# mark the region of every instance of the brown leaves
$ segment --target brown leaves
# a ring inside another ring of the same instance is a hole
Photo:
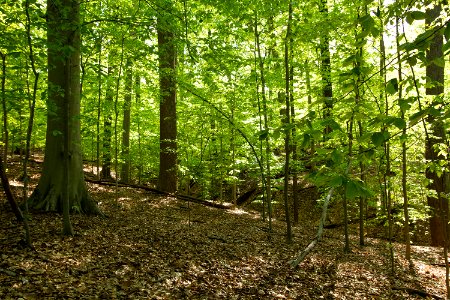
[[[216,209],[193,203],[188,204],[175,198],[156,196],[144,191],[119,187],[117,201],[114,187],[99,188],[91,184],[91,192],[109,218],[72,215],[76,236],[68,238],[61,236],[61,216],[53,214],[34,214],[30,223],[36,252],[20,248],[21,228],[14,220],[3,223],[0,229],[0,298],[14,298],[33,299],[52,298],[161,299],[251,299],[386,298],[419,297],[391,288],[400,286],[424,290],[443,296],[442,268],[430,265],[440,259],[438,251],[431,248],[413,247],[416,269],[416,275],[409,275],[406,263],[397,255],[398,275],[394,278],[388,274],[385,241],[368,239],[369,246],[362,248],[353,245],[353,254],[343,255],[340,229],[326,230],[323,241],[298,269],[292,270],[287,262],[314,237],[315,230],[310,224],[294,229],[294,245],[285,245],[285,224],[280,221],[274,221],[272,240],[268,240],[267,226],[255,212],[241,210],[237,211]],[[12,214],[2,207],[0,214],[1,220],[12,220]],[[402,249],[400,244],[395,253],[400,253]]]

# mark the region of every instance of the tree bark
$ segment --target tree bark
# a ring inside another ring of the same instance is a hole
[[[448,172],[444,172],[439,176],[431,167],[426,168],[426,177],[430,180],[429,189],[436,191],[437,196],[428,196],[427,201],[431,209],[432,213],[430,220],[431,246],[444,246],[448,236],[446,238],[446,228],[448,221],[449,208],[448,207],[448,200],[444,195],[448,190],[449,181]],[[444,93],[444,67],[434,63],[434,60],[443,57],[443,37],[441,32],[437,31],[433,37],[430,47],[427,51],[426,56],[428,63],[426,70],[427,83],[426,94],[432,96],[437,96]],[[434,146],[440,144],[445,143],[446,134],[443,122],[432,115],[428,115],[427,121],[431,126],[431,133],[427,136],[425,144],[425,157],[428,162],[433,163],[445,158],[439,155],[437,150]],[[436,5],[435,7],[426,11],[427,17],[426,21],[427,25],[431,25],[434,20],[440,15],[441,9],[441,5]]]
[[[112,116],[111,107],[113,106],[114,98],[114,81],[112,77],[114,70],[112,59],[112,55],[110,52],[108,60],[108,74],[106,92],[104,104],[104,118],[103,131],[102,168],[100,174],[100,179],[112,179],[111,171],[112,159],[112,152],[111,148],[112,140]]]
[[[6,53],[2,53],[0,50],[0,54],[2,61],[2,67],[1,88],[1,93],[3,116],[3,148],[3,160],[5,164],[7,160],[8,143],[9,141],[8,134],[8,114],[6,102],[6,92],[5,88],[6,78]]]
[[[17,220],[17,221],[21,222],[25,219],[24,218],[23,214],[16,201],[15,200],[10,187],[9,181],[5,172],[6,162],[3,162],[3,161],[0,155],[0,178],[3,189],[6,197]]]
[[[327,119],[331,117],[331,111],[333,107],[333,93],[331,77],[331,57],[330,48],[329,35],[328,31],[324,31],[321,37],[320,44],[320,52],[321,62],[320,71],[322,82],[322,97],[324,104],[324,108],[323,119]],[[328,20],[328,13],[327,0],[321,0],[319,9],[323,16],[325,20]],[[324,130],[324,135],[330,134],[332,130],[330,126],[326,126]]]
[[[175,192],[177,189],[177,127],[176,104],[176,50],[174,38],[174,26],[170,12],[174,9],[170,1],[166,3],[166,10],[158,19],[157,29],[158,39],[159,69],[160,95],[160,163],[158,184],[158,188],[166,192]]]
[[[63,136],[64,128],[64,114],[67,113],[71,138],[68,144],[68,150],[70,157],[67,170],[69,178],[67,185],[70,209],[86,213],[100,213],[99,209],[88,193],[84,179],[81,149],[81,131],[79,119],[80,111],[80,39],[79,16],[79,2],[75,0],[49,0],[47,5],[48,25],[47,39],[48,43],[48,106],[45,156],[42,172],[38,185],[29,199],[30,208],[41,210],[62,212],[64,168],[60,167],[64,164]]]
[[[123,111],[123,118],[122,141],[122,159],[121,174],[120,178],[122,182],[128,183],[130,179],[130,157],[129,153],[130,141],[130,132],[131,114],[131,110],[132,84],[133,86],[132,77],[132,63],[131,59],[128,59],[126,64],[125,87],[125,93]]]

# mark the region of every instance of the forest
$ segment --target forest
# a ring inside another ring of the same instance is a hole
[[[275,0],[0,0],[1,113],[0,170],[0,299],[450,299],[449,226],[450,167],[450,7],[447,0],[315,0],[311,1]]]

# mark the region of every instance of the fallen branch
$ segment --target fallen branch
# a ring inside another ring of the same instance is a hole
[[[17,220],[17,221],[22,222],[26,221],[25,220],[25,219],[22,212],[14,198],[13,194],[12,194],[10,186],[9,181],[6,174],[4,164],[0,155],[0,176],[1,184],[2,186],[6,197]]]
[[[445,299],[445,298],[429,293],[423,290],[421,290],[405,287],[392,287],[392,290],[405,291],[412,295],[417,295],[426,298],[430,298],[430,297],[434,299],[441,300]]]
[[[14,272],[6,269],[0,268],[0,272],[10,276],[16,276],[18,275]]]
[[[334,191],[334,187],[329,190],[329,191],[322,208],[322,213],[321,217],[317,234],[315,238],[311,242],[305,249],[298,253],[297,258],[289,262],[290,266],[294,268],[298,266],[304,259],[317,245],[321,240],[322,238],[324,226],[325,221],[327,212],[328,205],[332,196]]]
[[[201,199],[186,195],[180,194],[175,194],[162,191],[151,187],[133,184],[118,183],[118,187],[129,187],[133,188],[140,189],[158,194],[163,195],[175,197],[181,200],[188,201],[200,204],[211,207],[222,209],[230,209],[233,207],[231,204],[221,203],[217,203],[212,201],[206,200]],[[116,186],[115,182],[110,181],[92,180],[94,179],[85,178],[85,181],[96,184],[103,185],[112,186]]]

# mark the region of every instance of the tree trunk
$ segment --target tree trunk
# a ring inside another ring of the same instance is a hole
[[[131,112],[131,108],[132,80],[132,62],[129,58],[126,65],[125,86],[125,92],[123,112],[123,120],[122,143],[122,159],[121,174],[120,178],[122,182],[128,183],[130,179],[130,157],[129,153],[130,141],[130,134]]]
[[[42,172],[38,185],[29,199],[30,208],[41,210],[62,212],[62,207],[64,168],[60,167],[64,164],[63,150],[64,114],[68,113],[70,133],[71,138],[68,144],[68,150],[70,157],[67,170],[69,178],[67,186],[70,209],[86,213],[101,213],[96,204],[88,193],[84,179],[81,149],[80,123],[78,117],[80,113],[80,61],[79,2],[75,0],[69,0],[53,1],[49,0],[47,8],[48,21],[48,106],[46,140],[45,154]]]
[[[177,189],[177,127],[176,104],[176,49],[174,39],[174,26],[170,12],[173,10],[172,3],[168,2],[165,8],[167,11],[160,16],[157,21],[158,46],[159,64],[160,98],[160,164],[158,184],[158,188],[166,192],[175,192]]]
[[[260,33],[258,30],[258,16],[255,10],[255,41],[258,59],[261,84],[261,90],[262,104],[264,119],[264,131],[266,136],[264,140],[265,140],[265,150],[266,158],[265,156],[266,166],[266,179],[265,183],[266,193],[266,201],[268,209],[269,221],[269,232],[272,233],[272,204],[271,181],[271,155],[272,157],[271,148],[269,134],[268,107],[267,103],[266,90],[266,84],[264,64],[264,59],[261,54]]]
[[[141,130],[141,116],[139,113],[137,116],[137,125],[138,145],[138,158],[139,160],[137,168],[138,168],[138,184],[141,184],[142,173],[143,167],[142,159],[143,159],[142,155]],[[135,75],[135,95],[136,107],[140,107],[141,92],[140,89],[140,82],[141,78],[138,74],[136,77]]]
[[[0,155],[0,178],[3,189],[6,197],[17,220],[17,221],[21,222],[25,219],[24,218],[23,214],[16,201],[15,200],[10,187],[9,181],[5,172],[6,162],[3,162],[3,161]]]
[[[101,115],[102,83],[102,36],[100,35],[97,39],[96,44],[97,42],[98,60],[97,80],[98,82],[97,109],[96,132],[96,173],[99,180],[100,178],[100,121]]]
[[[331,76],[331,58],[329,36],[328,30],[322,34],[320,42],[320,52],[321,62],[320,71],[322,82],[322,97],[324,105],[324,110],[323,119],[327,119],[331,117],[331,111],[333,107],[333,94]],[[327,0],[321,0],[319,9],[323,16],[325,20],[328,20],[328,13]],[[330,126],[326,126],[324,130],[324,135],[329,134],[332,130]]]
[[[113,119],[111,109],[113,105],[114,101],[114,82],[112,76],[114,72],[113,69],[114,69],[112,59],[113,56],[110,52],[108,60],[108,74],[106,92],[104,104],[104,113],[103,136],[102,163],[102,169],[100,174],[100,178],[108,180],[112,179],[111,171],[112,157],[112,152],[111,148],[112,140],[112,125]]]
[[[449,181],[448,176],[448,172],[444,172],[440,176],[429,167],[426,170],[426,176],[431,182],[428,188],[437,192],[437,196],[428,196],[427,200],[432,212],[430,220],[431,246],[444,246],[447,239],[445,235],[449,212],[448,201],[444,195],[448,190]],[[444,93],[444,67],[438,65],[433,62],[436,59],[443,57],[443,37],[441,32],[437,31],[427,52],[427,58],[428,64],[426,68],[427,84],[426,94],[432,96],[437,96]],[[434,146],[445,142],[446,137],[444,123],[432,115],[428,115],[427,121],[431,126],[431,134],[426,138],[425,153],[425,157],[428,162],[433,163],[445,158],[439,155],[437,150]],[[436,5],[434,8],[426,11],[427,15],[426,23],[429,25],[440,15],[441,9],[440,5]]]
[[[290,97],[291,86],[290,83],[290,67],[289,44],[291,41],[292,12],[292,11],[292,1],[289,2],[289,13],[286,37],[285,40],[285,51],[284,55],[285,71],[285,116],[284,120],[287,127],[285,130],[285,156],[284,179],[284,197],[285,215],[287,227],[286,235],[288,244],[292,242],[292,231],[290,219],[289,203],[288,199],[289,193],[290,163],[290,140],[291,130],[288,129],[291,124],[290,121],[291,121],[290,108],[291,110]]]
[[[3,114],[3,148],[3,161],[6,165],[7,158],[8,144],[9,139],[8,136],[8,120],[7,118],[8,114],[6,102],[5,88],[6,78],[6,52],[5,54],[0,51],[0,55],[2,60],[2,67],[1,88],[1,99]]]

